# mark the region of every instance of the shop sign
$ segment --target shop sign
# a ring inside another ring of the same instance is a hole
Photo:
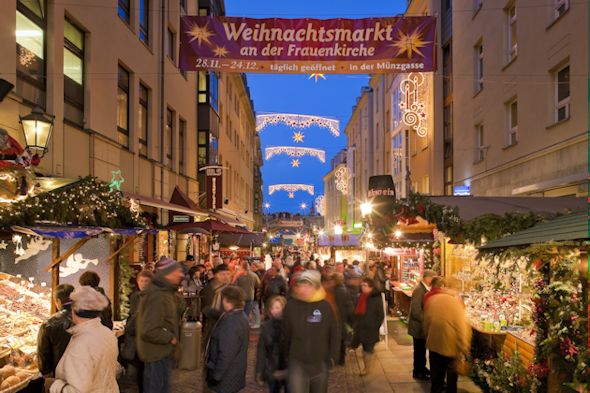
[[[470,190],[470,186],[454,186],[453,189],[453,195],[456,196],[469,196],[471,195]]]
[[[173,218],[173,222],[176,223],[186,223],[190,222],[190,217],[187,215],[174,215]]]
[[[210,70],[220,72],[305,73],[339,74],[428,72],[436,70],[436,16],[390,17],[355,19],[285,19],[277,18],[257,19],[237,17],[199,16],[183,16],[181,20],[180,68],[184,71]]]
[[[207,198],[207,209],[219,209],[223,208],[222,180],[222,167],[210,167],[206,169]]]

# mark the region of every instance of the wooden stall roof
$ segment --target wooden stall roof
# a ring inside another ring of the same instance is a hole
[[[488,243],[478,248],[481,249],[491,249],[530,245],[530,244],[543,243],[553,241],[566,241],[589,240],[588,223],[588,212],[580,212],[556,218],[552,220],[538,224],[530,228]]]

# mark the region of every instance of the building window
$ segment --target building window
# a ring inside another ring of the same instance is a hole
[[[175,62],[176,58],[175,43],[176,38],[176,34],[172,31],[170,27],[169,26],[167,30],[166,49],[166,54],[168,58],[174,62]]]
[[[46,44],[45,40],[46,30],[45,1],[31,1],[21,0],[17,3],[16,20],[16,64],[17,76],[16,91],[18,95],[28,102],[45,108],[46,97],[45,96],[45,74],[46,70],[45,57],[45,50]]]
[[[130,0],[118,0],[118,14],[119,16],[125,23],[130,24]]]
[[[443,47],[443,98],[449,97],[452,93],[452,49],[450,44]]]
[[[445,169],[445,194],[448,195],[453,195],[453,167],[448,165]]]
[[[429,176],[424,176],[422,179],[422,186],[421,193],[425,194],[429,194],[430,193],[430,189]]]
[[[507,32],[508,62],[512,61],[517,55],[517,17],[516,2],[514,2],[506,8],[507,23]]]
[[[569,119],[570,115],[570,68],[568,64],[560,69],[555,74],[555,90],[556,104],[555,119],[557,122]]]
[[[198,152],[197,150],[198,156],[197,155],[198,162],[198,166],[201,167],[208,165],[207,149],[208,143],[208,131],[204,130],[199,130],[198,137]]]
[[[398,132],[392,139],[392,151],[393,159],[392,157],[393,173],[394,175],[398,176],[402,174],[403,160],[403,142],[402,133]]]
[[[119,65],[118,70],[118,83],[117,106],[117,118],[118,142],[125,147],[129,147],[129,91],[130,75],[128,71]]]
[[[485,158],[484,141],[484,128],[482,124],[480,124],[475,127],[475,162],[477,162],[481,161]]]
[[[478,43],[475,48],[475,76],[476,74],[475,83],[476,81],[475,89],[477,93],[483,89],[484,67],[483,69],[484,64],[484,60],[483,45]]]
[[[198,103],[207,103],[207,72],[203,71],[199,71],[198,74]]]
[[[150,13],[149,0],[139,0],[139,37],[141,41],[147,44],[149,43],[149,27]]]
[[[509,102],[507,106],[508,116],[508,134],[507,145],[510,146],[516,144],[518,139],[518,104],[516,99],[512,100],[514,101]]]
[[[79,29],[68,20],[66,18],[64,26],[64,99],[65,103],[64,110],[64,118],[78,125],[82,126],[84,121],[84,39],[85,37],[84,32]]]
[[[557,19],[563,15],[569,8],[569,0],[554,0],[554,19]]]
[[[149,113],[149,89],[144,85],[140,83],[139,90],[139,99],[138,122],[139,146],[139,151],[140,155],[147,157],[148,153],[148,135]]]
[[[166,147],[166,165],[171,169],[173,165],[173,156],[174,134],[174,122],[175,114],[173,110],[167,107],[166,116],[166,125],[164,134]]]
[[[213,72],[209,72],[209,102],[211,106],[214,110],[218,111],[219,107],[218,96],[219,83],[217,74]]]
[[[180,117],[179,122],[179,172],[184,175],[185,148],[185,143],[186,125],[186,121]]]
[[[181,12],[186,13],[187,7],[187,0],[179,0]]]

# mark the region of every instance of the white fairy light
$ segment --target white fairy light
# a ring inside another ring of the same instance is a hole
[[[323,163],[325,163],[325,151],[320,149],[302,147],[280,146],[272,147],[265,148],[265,159],[268,160],[274,156],[278,155],[285,154],[291,157],[301,157],[306,156],[316,157]]]
[[[279,113],[275,113],[271,114],[256,115],[256,131],[260,131],[270,125],[284,124],[290,127],[300,129],[308,128],[312,126],[316,126],[328,129],[337,138],[340,134],[340,125],[337,119],[319,116],[295,114]]]
[[[324,195],[319,195],[315,200],[315,208],[319,215],[324,216],[325,212],[325,200]]]
[[[285,191],[291,194],[298,191],[303,191],[307,192],[311,195],[314,195],[314,186],[305,184],[276,184],[274,185],[270,185],[268,190],[268,194],[271,195],[277,191]]]
[[[424,92],[428,92],[428,83],[424,73],[409,73],[406,78],[401,81],[399,87],[401,95],[399,106],[402,113],[402,119],[403,123],[415,130],[418,136],[422,137],[426,137],[428,133],[427,125],[428,119],[428,115],[426,112],[426,101]]]
[[[336,189],[342,193],[343,195],[347,195],[348,193],[348,185],[350,177],[350,173],[347,166],[340,166],[335,173],[335,179]]]

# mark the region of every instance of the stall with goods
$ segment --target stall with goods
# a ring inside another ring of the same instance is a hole
[[[111,300],[114,320],[125,320],[128,297],[131,291],[130,281],[132,273],[130,265],[136,256],[134,242],[146,229],[140,211],[132,208],[133,204],[119,192],[94,178],[85,178],[59,188],[20,200],[0,205],[0,359],[2,386],[0,392],[21,390],[38,373],[36,357],[38,331],[41,324],[47,320],[54,311],[52,295],[58,284],[65,283],[77,286],[81,273],[93,269],[101,278],[100,286]],[[115,335],[122,324],[115,322]],[[28,381],[24,376],[28,369]]]

